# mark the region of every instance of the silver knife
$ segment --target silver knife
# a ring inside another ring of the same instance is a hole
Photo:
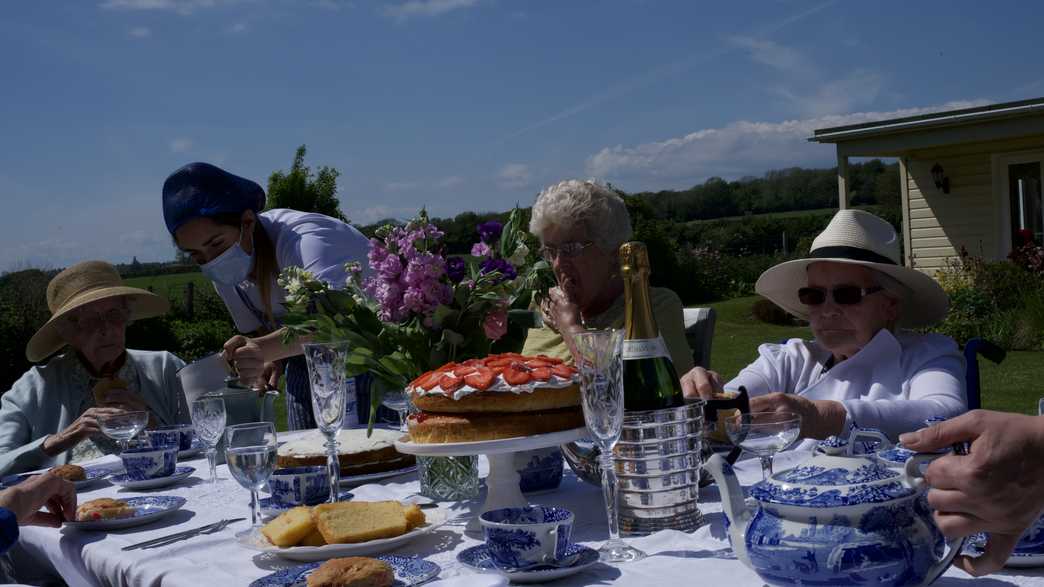
[[[121,548],[124,551],[141,548],[145,548],[154,544],[159,544],[171,540],[190,537],[198,533],[204,532],[223,524],[229,524],[240,521],[245,520],[245,518],[237,518],[235,519],[223,520],[193,529],[172,534],[131,545]]]

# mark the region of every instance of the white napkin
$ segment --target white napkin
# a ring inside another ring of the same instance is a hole
[[[504,576],[494,573],[470,573],[426,583],[426,587],[502,587],[508,585],[508,579]]]

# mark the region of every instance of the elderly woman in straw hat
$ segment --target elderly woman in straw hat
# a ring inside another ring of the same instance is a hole
[[[168,310],[169,302],[144,290],[125,286],[114,267],[102,261],[86,261],[65,269],[53,278],[47,287],[47,302],[53,316],[31,337],[25,352],[31,362],[49,361],[31,368],[0,399],[0,474],[18,473],[47,466],[90,459],[112,451],[113,444],[100,433],[99,419],[124,411],[149,411],[153,425],[169,425],[189,420],[175,372],[185,364],[171,353],[125,349],[125,328],[130,321],[162,315]]]
[[[591,181],[568,180],[548,187],[539,194],[532,208],[530,230],[541,242],[543,258],[551,265],[558,282],[540,308],[544,326],[529,330],[523,350],[523,354],[545,354],[571,360],[571,354],[562,337],[585,328],[622,328],[624,324],[624,284],[620,273],[618,248],[632,236],[631,220],[623,199],[607,187]],[[679,297],[669,289],[653,287],[649,293],[654,316],[676,370],[682,373],[693,366],[692,354],[685,339],[682,305]]]
[[[819,439],[847,433],[852,426],[877,428],[894,440],[901,433],[920,428],[929,416],[953,417],[967,410],[964,360],[953,339],[937,334],[922,334],[902,329],[928,326],[944,318],[949,306],[948,296],[933,278],[900,264],[899,238],[887,221],[860,210],[840,210],[813,243],[808,258],[786,262],[766,270],[756,283],[756,291],[791,313],[810,322],[815,341],[792,339],[782,344],[763,344],[758,349],[759,357],[723,386],[719,374],[696,367],[681,378],[686,396],[712,397],[713,393],[745,387],[752,396],[751,412],[786,411],[801,415],[801,438]]]

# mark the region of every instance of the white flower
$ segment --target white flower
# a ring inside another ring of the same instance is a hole
[[[529,249],[525,244],[520,242],[510,257],[508,258],[508,262],[517,267],[521,266],[525,262],[526,258],[529,253]]]

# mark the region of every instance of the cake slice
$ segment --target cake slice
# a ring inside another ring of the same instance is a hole
[[[390,587],[395,581],[393,568],[386,562],[376,559],[365,557],[332,558],[321,565],[311,574],[307,578],[307,587]]]
[[[297,546],[304,546],[317,547],[326,545],[327,543],[318,529],[314,529],[311,533],[306,536]]]
[[[303,506],[293,508],[281,514],[270,522],[262,527],[261,532],[274,546],[285,547],[294,546],[315,530],[315,525],[309,508]]]
[[[426,523],[426,517],[419,505],[413,504],[408,506],[404,506],[404,513],[407,523],[407,531],[423,525]]]
[[[407,518],[404,506],[397,501],[359,502],[355,501],[317,505],[312,513],[316,526],[327,543],[356,543],[379,539],[396,537],[406,533],[410,527]]]

